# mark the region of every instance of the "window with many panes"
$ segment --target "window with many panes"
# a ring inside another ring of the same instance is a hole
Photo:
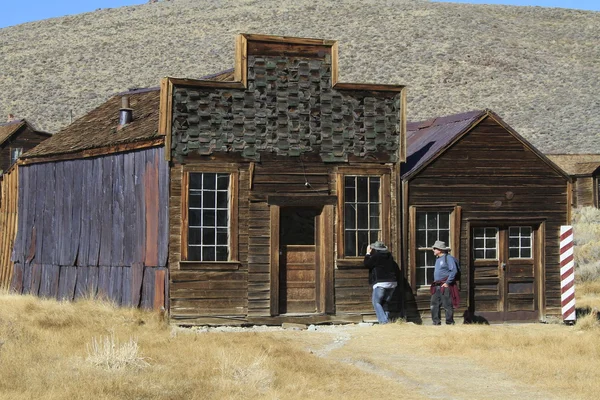
[[[188,188],[187,211],[188,215],[187,238],[187,261],[228,261],[230,257],[230,174],[226,173],[208,173],[190,172],[188,179]]]
[[[532,258],[532,244],[533,234],[532,227],[524,226],[511,226],[509,229],[509,258],[520,258],[527,259]]]
[[[344,178],[344,208],[343,212],[344,224],[344,256],[352,257],[364,255],[368,245],[382,238],[382,226],[381,219],[382,213],[381,182],[382,178],[379,176],[360,176],[346,175]]]
[[[430,285],[433,281],[435,261],[435,256],[433,253],[433,244],[438,240],[444,241],[448,245],[450,242],[450,230],[451,212],[426,211],[426,212],[416,212],[416,271],[417,285],[420,286]]]
[[[473,229],[473,253],[475,259],[479,259],[498,260],[498,229],[493,227],[481,227]]]

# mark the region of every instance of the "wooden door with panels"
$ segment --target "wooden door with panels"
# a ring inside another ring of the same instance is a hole
[[[280,247],[279,274],[279,312],[283,314],[290,313],[313,313],[317,311],[317,281],[319,259],[317,250],[318,236],[317,227],[321,209],[308,207],[282,207],[280,211],[280,232],[279,243]]]
[[[479,224],[470,228],[470,276],[469,305],[472,312],[491,321],[537,320],[539,313],[539,285],[542,241],[539,224],[501,224],[492,222]]]

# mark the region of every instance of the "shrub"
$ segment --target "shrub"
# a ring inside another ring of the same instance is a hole
[[[92,364],[107,370],[119,370],[127,368],[139,369],[147,367],[149,365],[144,358],[138,355],[139,349],[137,341],[132,338],[127,342],[119,344],[115,337],[113,332],[111,336],[107,336],[99,340],[92,338],[92,343],[87,345],[88,357],[85,359]]]

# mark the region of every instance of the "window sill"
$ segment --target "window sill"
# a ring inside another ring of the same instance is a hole
[[[364,265],[364,259],[365,258],[362,257],[358,258],[353,258],[337,259],[336,261],[336,265],[338,269],[360,269],[365,268]]]
[[[240,261],[227,261],[211,262],[189,261],[180,261],[179,266],[181,270],[239,270],[241,263]]]

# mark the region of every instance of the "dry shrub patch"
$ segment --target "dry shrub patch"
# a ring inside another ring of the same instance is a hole
[[[391,390],[403,394],[404,388],[346,365],[340,365],[309,353],[292,340],[277,338],[266,333],[248,332],[232,333],[218,332],[198,333],[193,330],[171,327],[160,314],[133,309],[118,308],[110,304],[88,300],[71,303],[65,303],[31,297],[0,294],[0,341],[5,342],[0,348],[0,398],[71,399],[183,399],[312,398],[328,399],[382,397]]]

